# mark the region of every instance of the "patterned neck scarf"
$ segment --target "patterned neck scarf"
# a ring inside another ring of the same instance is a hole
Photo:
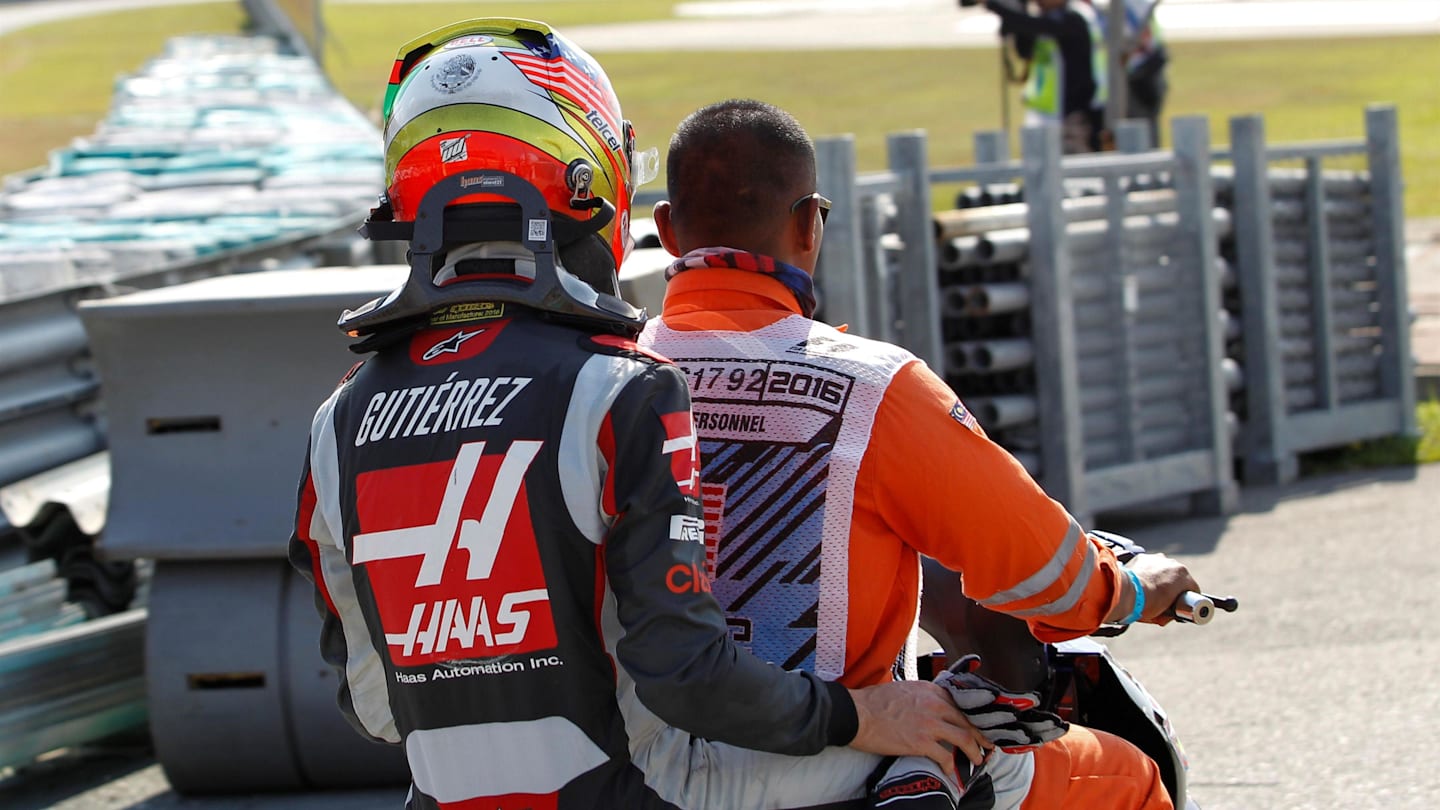
[[[816,307],[816,300],[813,279],[809,274],[799,268],[777,260],[769,256],[725,247],[708,247],[691,251],[671,264],[664,274],[667,280],[684,271],[697,268],[729,268],[766,274],[780,282],[793,293],[805,318],[813,317]]]

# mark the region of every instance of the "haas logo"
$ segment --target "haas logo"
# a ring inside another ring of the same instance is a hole
[[[544,443],[536,441],[514,441],[503,455],[485,455],[486,441],[463,444],[453,462],[425,464],[366,473],[357,478],[357,512],[363,531],[353,537],[353,563],[366,567],[393,660],[397,666],[415,666],[439,661],[480,658],[552,648],[557,644],[545,580],[534,535],[523,478]]]

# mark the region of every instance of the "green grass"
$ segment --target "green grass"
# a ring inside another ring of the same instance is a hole
[[[1353,443],[1349,445],[1308,454],[1301,457],[1301,472],[1305,475],[1440,462],[1440,400],[1432,399],[1417,405],[1417,436],[1394,436]]]
[[[216,3],[110,13],[26,28],[0,38],[0,176],[45,165],[50,150],[67,146],[74,137],[91,134],[110,108],[115,79],[123,74],[130,73],[163,52],[165,41],[180,33],[238,33],[246,20],[239,3]]]
[[[599,53],[643,144],[664,145],[678,119],[703,104],[730,96],[758,97],[791,110],[814,137],[853,133],[861,172],[883,168],[887,133],[926,129],[932,166],[959,166],[971,163],[971,132],[1000,127],[1001,109],[997,54],[991,49],[845,51],[757,53]],[[1440,71],[1440,52],[1431,36],[1342,40],[1174,44],[1169,115],[1209,115],[1214,144],[1228,143],[1228,116],[1263,112],[1271,143],[1363,135],[1363,106],[1382,100],[1399,106],[1408,216],[1440,216],[1440,95],[1431,88]],[[44,164],[46,152],[90,131],[109,106],[113,79],[160,53],[165,38],[183,32],[238,31],[243,22],[237,3],[123,12],[30,28],[0,38],[0,175]],[[468,3],[346,4],[328,6],[326,65],[338,89],[365,111],[375,112],[396,50],[406,40],[458,18],[505,13],[540,17],[562,29],[583,24],[665,18],[672,16],[674,0],[629,0],[602,4],[587,0],[550,0],[520,4],[489,0]]]
[[[1427,402],[1420,404],[1417,409],[1417,421],[1421,435],[1417,447],[1416,462],[1421,463],[1429,463],[1440,462],[1440,400],[1432,399]]]

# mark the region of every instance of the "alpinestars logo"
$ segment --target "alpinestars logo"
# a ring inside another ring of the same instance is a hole
[[[544,443],[537,441],[514,441],[504,453],[485,455],[486,441],[463,444],[454,461],[395,468],[357,476],[357,513],[363,530],[352,538],[353,564],[365,565],[394,664],[407,667],[460,659],[475,659],[554,648],[556,635],[523,479]]]
[[[434,345],[422,355],[422,360],[429,361],[443,354],[450,353],[458,354],[462,345],[467,341],[486,332],[483,328],[471,332],[459,331],[448,338]]]

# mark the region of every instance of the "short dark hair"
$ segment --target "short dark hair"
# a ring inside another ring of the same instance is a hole
[[[667,160],[667,189],[674,219],[705,239],[747,249],[743,242],[752,237],[765,237],[787,213],[793,200],[816,189],[815,151],[807,133],[793,116],[774,105],[751,99],[731,99],[703,107],[683,119],[671,138]]]

